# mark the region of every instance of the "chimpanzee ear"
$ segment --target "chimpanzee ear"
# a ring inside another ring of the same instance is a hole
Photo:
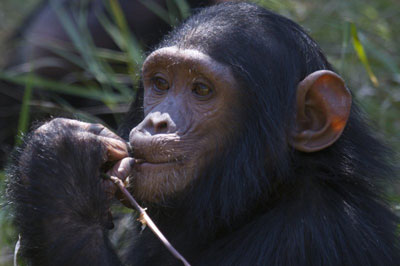
[[[296,126],[292,142],[293,147],[299,151],[308,152],[313,152],[321,150],[333,144],[339,138],[343,131],[348,120],[350,113],[352,98],[350,92],[346,87],[342,78],[333,72],[326,70],[321,70],[312,73],[299,83],[297,91]]]

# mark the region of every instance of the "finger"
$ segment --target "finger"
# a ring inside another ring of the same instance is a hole
[[[117,162],[107,173],[109,175],[117,177],[123,181],[125,181],[127,177],[128,177],[132,170],[134,165],[134,159],[130,157],[127,157]]]
[[[97,137],[105,146],[107,150],[107,161],[115,161],[120,160],[126,157],[128,157],[128,149],[127,144],[123,141],[112,138],[105,137],[101,136],[97,136]]]
[[[123,139],[109,129],[104,126],[105,125],[99,124],[94,124],[84,123],[86,125],[83,125],[85,129],[86,130],[91,133],[96,135],[105,137],[110,138],[116,139],[121,141],[125,141]],[[84,122],[80,122],[82,123]]]
[[[128,148],[126,142],[121,138],[110,130],[106,128],[100,124],[93,124],[70,119],[62,118],[58,118],[53,120],[49,123],[41,127],[40,129],[45,130],[47,125],[48,128],[54,125],[62,125],[67,126],[71,129],[75,130],[76,134],[88,137],[87,133],[95,137],[106,146],[107,152],[106,156],[105,161],[116,161],[128,156]]]
[[[123,139],[109,129],[107,128],[103,125],[99,123],[89,123],[71,119],[59,118],[59,122],[67,125],[77,130],[86,131],[84,132],[89,132],[95,135],[100,136],[116,139],[122,141],[123,141]]]
[[[107,173],[107,175],[114,176],[120,179],[125,183],[126,180],[132,171],[134,166],[134,159],[130,157],[127,157],[117,162]],[[127,201],[125,199],[122,193],[118,190],[116,185],[113,183],[111,184],[115,187],[109,191],[113,192],[113,196],[115,195],[117,199],[119,199],[121,203],[127,207],[132,208],[131,204]]]

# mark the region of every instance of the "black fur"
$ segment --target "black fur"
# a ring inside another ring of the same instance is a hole
[[[308,154],[296,151],[287,144],[294,124],[294,110],[297,84],[309,74],[319,69],[332,69],[317,44],[294,22],[252,4],[240,3],[227,3],[202,10],[173,32],[161,43],[160,47],[175,45],[202,51],[222,63],[231,66],[235,77],[242,87],[240,114],[234,123],[242,125],[236,136],[230,138],[227,146],[215,156],[206,169],[199,169],[199,176],[188,190],[157,206],[149,206],[149,213],[176,248],[194,265],[398,265],[400,261],[400,244],[396,229],[398,220],[381,197],[381,183],[393,176],[389,152],[372,134],[357,106],[353,103],[350,119],[342,136],[336,143],[322,151]],[[61,128],[52,135],[28,138],[22,153],[10,173],[10,194],[15,206],[17,223],[22,236],[25,254],[36,265],[119,265],[118,261],[106,237],[106,213],[108,208],[98,182],[101,149],[95,143],[84,149],[70,135],[67,130]],[[172,257],[147,228],[143,233],[134,233],[124,261],[129,265],[180,265],[179,261]],[[125,139],[142,115],[140,96],[133,105],[120,132]]]

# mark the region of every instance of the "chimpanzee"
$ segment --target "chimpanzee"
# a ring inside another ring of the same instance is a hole
[[[142,96],[135,101],[117,135],[101,125],[59,118],[41,125],[28,136],[9,172],[9,194],[15,208],[15,220],[21,235],[23,255],[34,265],[180,265],[148,229],[133,228],[132,241],[124,254],[117,254],[106,235],[113,224],[109,212],[110,200],[116,192],[102,176],[106,163],[116,163],[110,170],[124,180],[135,197],[147,207],[147,211],[177,250],[193,265],[398,265],[400,261],[400,243],[396,231],[398,220],[381,197],[381,184],[394,173],[390,163],[390,152],[374,137],[341,78],[335,73],[317,44],[295,22],[253,4],[243,3],[226,3],[203,9],[167,36],[145,61],[142,70]],[[127,153],[126,141],[133,147],[133,156]]]
[[[40,4],[22,24],[22,25],[8,41],[9,45],[14,48],[7,53],[8,57],[3,68],[7,71],[27,72],[32,71],[37,75],[47,79],[76,84],[82,81],[78,77],[90,78],[81,67],[71,62],[69,57],[63,57],[59,46],[66,48],[69,52],[74,54],[74,44],[61,21],[54,7],[59,5],[65,12],[71,21],[76,21],[76,18],[83,14],[82,10],[86,10],[86,26],[94,45],[99,48],[114,50],[120,50],[111,37],[100,20],[101,14],[112,18],[107,6],[108,1],[100,0],[44,0]],[[145,3],[150,1],[136,0],[118,0],[130,31],[145,51],[154,47],[171,28],[170,24],[162,18]],[[24,88],[8,82],[0,81],[0,106],[4,108],[0,121],[0,168],[4,164],[13,145],[18,125],[18,119],[24,92]],[[58,97],[76,109],[95,109],[99,111],[90,113],[110,127],[116,126],[116,117],[103,102],[69,95],[34,90],[33,98],[57,104],[54,99]],[[66,111],[55,108],[45,108],[32,106],[30,115],[32,119],[42,119],[51,115],[70,115]],[[186,0],[189,7],[193,9],[214,4],[224,0]],[[152,3],[166,10],[174,6],[173,1],[165,0],[152,0]],[[75,57],[82,58],[81,54],[76,51]],[[80,32],[79,27],[74,24],[76,32]],[[54,49],[54,43],[59,45]],[[118,68],[122,68],[119,64]]]

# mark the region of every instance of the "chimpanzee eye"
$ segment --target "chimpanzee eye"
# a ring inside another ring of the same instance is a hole
[[[164,79],[160,77],[154,77],[153,80],[153,85],[156,90],[160,92],[163,92],[169,89],[169,83]]]
[[[197,96],[204,97],[210,95],[212,91],[208,86],[202,83],[195,83],[192,90]]]

